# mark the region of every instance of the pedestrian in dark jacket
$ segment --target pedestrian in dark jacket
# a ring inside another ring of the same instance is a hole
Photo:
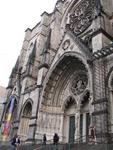
[[[59,141],[59,137],[57,133],[55,133],[53,139],[53,144],[56,145],[57,145]]]
[[[46,134],[44,134],[43,137],[43,144],[46,145],[47,137],[46,139]]]

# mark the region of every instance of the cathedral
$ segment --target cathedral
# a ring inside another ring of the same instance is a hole
[[[113,0],[56,0],[56,4],[52,13],[43,12],[41,15],[41,21],[35,25],[32,29],[28,28],[25,32],[25,36],[20,53],[10,76],[7,91],[6,103],[4,108],[2,120],[3,136],[11,137],[16,133],[20,136],[22,141],[31,142],[33,141],[40,142],[44,134],[46,134],[48,140],[53,139],[53,134],[58,133],[60,142],[65,143],[78,141],[79,139],[83,142],[88,141],[89,129],[91,126],[95,127],[95,134],[98,141],[109,140],[113,135],[113,42]]]

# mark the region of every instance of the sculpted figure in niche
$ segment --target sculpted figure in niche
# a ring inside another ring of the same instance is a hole
[[[70,22],[70,13],[68,13],[67,18],[67,22],[65,23],[69,24]]]
[[[76,89],[80,90],[78,89],[82,88],[83,82],[82,80],[78,80],[76,84]]]
[[[62,46],[62,47],[64,50],[68,49],[68,48],[70,45],[70,40],[66,40],[66,42],[65,40]]]

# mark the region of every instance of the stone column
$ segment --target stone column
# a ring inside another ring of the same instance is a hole
[[[93,101],[93,94],[90,94],[89,103],[89,108],[90,118],[90,122],[91,126],[93,123],[92,116],[93,111],[94,113],[94,105],[92,105]]]
[[[78,140],[80,137],[80,109],[78,109],[75,115],[75,140]]]
[[[64,118],[63,113],[60,117],[61,119],[60,128],[61,140],[62,141],[64,141],[63,132],[63,124]]]
[[[83,116],[83,134],[82,137],[83,135],[82,139],[84,143],[86,140],[86,136],[85,138],[86,134],[86,113],[84,113]]]

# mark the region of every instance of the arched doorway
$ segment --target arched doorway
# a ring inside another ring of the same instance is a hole
[[[44,85],[41,97],[41,108],[40,117],[39,123],[41,124],[39,125],[41,128],[42,121],[40,121],[41,120],[43,120],[43,116],[42,112],[48,111],[46,112],[49,113],[50,117],[49,118],[52,118],[54,115],[54,120],[56,117],[56,115],[60,118],[61,122],[59,122],[58,127],[58,133],[61,137],[62,141],[67,142],[74,142],[74,140],[80,138],[80,131],[82,136],[83,135],[87,133],[83,132],[86,129],[82,126],[84,126],[86,119],[89,114],[89,104],[84,96],[87,90],[91,91],[91,87],[90,80],[91,82],[91,77],[89,73],[88,67],[85,62],[83,63],[82,59],[76,57],[74,53],[72,53],[72,55],[68,53],[66,53],[60,59],[56,65],[57,66],[53,66],[53,70],[51,69],[49,73],[47,81]],[[45,129],[48,134],[50,128],[54,123],[51,119],[50,122],[51,122],[50,127],[49,129],[43,128],[44,131]],[[83,103],[83,107],[81,107],[81,103]],[[50,134],[54,134],[55,131],[53,130],[54,131]],[[80,126],[80,119],[82,125]],[[59,110],[56,113],[55,110]],[[80,129],[81,128],[82,131],[81,132]],[[89,99],[89,98],[90,97],[86,98]],[[84,111],[81,110],[84,109]],[[36,131],[39,132],[41,131]]]
[[[30,101],[28,102],[24,105],[24,107],[22,111],[20,122],[19,129],[19,135],[20,135],[22,140],[24,141],[27,140],[29,129],[30,118],[32,113],[32,105]]]
[[[76,125],[75,120],[76,122],[75,118],[77,106],[75,99],[71,96],[69,96],[66,100],[64,106],[64,121],[63,125],[64,123],[63,127],[64,126],[63,130],[63,134],[64,142],[67,141],[71,143],[74,142],[75,138],[75,133]]]
[[[89,108],[89,99],[90,95],[89,91],[86,91],[86,92],[82,97],[80,101],[78,103],[76,100],[73,96],[69,96],[65,101],[64,108],[64,115],[63,132],[64,142],[70,142],[68,143],[79,142],[86,142],[88,139],[89,130],[90,122],[91,118]]]

